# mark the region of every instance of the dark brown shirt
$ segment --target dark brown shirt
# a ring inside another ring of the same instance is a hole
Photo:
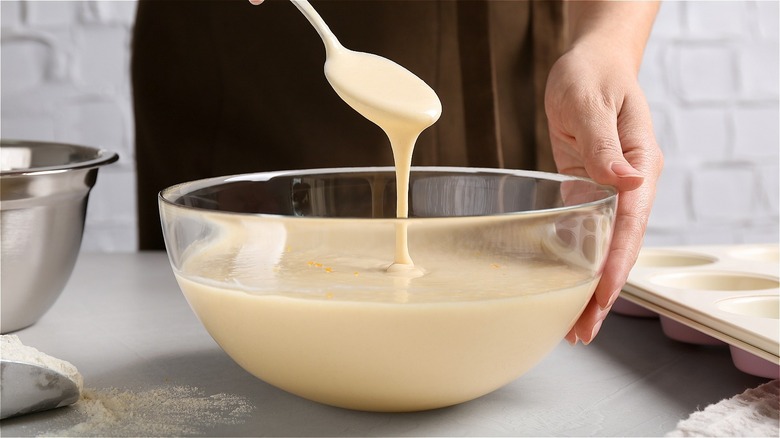
[[[132,77],[136,127],[136,150],[140,249],[163,249],[156,195],[163,188],[181,182],[213,176],[269,170],[354,166],[392,165],[392,152],[384,132],[341,101],[324,78],[325,50],[315,30],[289,1],[268,1],[256,8],[245,1],[205,0],[184,1],[140,0],[133,38]],[[390,0],[313,0],[313,4],[342,44],[351,49],[374,53],[392,59],[421,77],[438,93],[444,109],[440,120],[419,137],[412,162],[417,165],[447,165],[554,170],[542,103],[547,71],[563,50],[563,9],[560,2],[497,0]]]

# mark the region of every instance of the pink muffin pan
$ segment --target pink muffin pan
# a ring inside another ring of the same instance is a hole
[[[613,311],[631,316],[648,317],[659,317],[663,332],[669,337],[678,341],[703,345],[721,345],[730,347],[735,366],[742,371],[762,377],[780,378],[780,247],[776,244],[658,247],[643,248]]]

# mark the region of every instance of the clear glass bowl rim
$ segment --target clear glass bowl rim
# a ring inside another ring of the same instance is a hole
[[[396,168],[390,166],[367,167],[340,167],[256,172],[206,178],[180,183],[161,190],[157,195],[160,202],[172,208],[236,216],[272,218],[290,220],[311,220],[311,217],[304,217],[264,213],[251,213],[224,211],[176,204],[176,200],[196,190],[231,182],[254,181],[260,182],[283,176],[306,176],[330,174],[367,173],[373,172],[394,173]],[[602,198],[594,201],[558,207],[488,215],[492,217],[505,216],[535,216],[541,214],[554,214],[579,210],[611,203],[617,196],[617,190],[612,186],[600,184],[588,178],[556,173],[538,171],[492,168],[440,166],[411,166],[411,172],[430,172],[476,174],[482,173],[507,175],[562,182],[569,181],[581,181],[593,185],[594,191],[600,190],[609,193]],[[442,219],[443,218],[411,217],[410,218],[347,218],[350,220],[378,221],[382,220],[397,221],[416,221]],[[328,217],[317,217],[318,220],[344,221],[346,218]],[[182,188],[187,188],[187,192],[182,192]]]

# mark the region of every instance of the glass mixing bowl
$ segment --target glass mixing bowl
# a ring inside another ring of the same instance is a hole
[[[534,366],[560,342],[586,306],[600,277],[612,234],[616,200],[615,190],[584,179],[537,172],[463,168],[413,168],[410,181],[409,219],[396,219],[395,173],[393,168],[344,168],[259,173],[206,179],[177,185],[160,192],[159,203],[167,249],[175,276],[192,309],[221,348],[243,368],[268,383],[305,398],[340,407],[374,411],[415,411],[452,405],[482,396],[512,381]],[[416,270],[386,271],[394,259],[396,239],[405,235]]]

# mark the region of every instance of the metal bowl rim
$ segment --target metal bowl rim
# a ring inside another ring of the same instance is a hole
[[[0,171],[0,177],[30,176],[38,174],[55,173],[84,169],[94,168],[116,162],[119,158],[118,153],[105,149],[67,143],[1,139],[0,146],[15,146],[32,148],[39,147],[67,147],[94,153],[96,158],[77,162],[59,165],[34,167],[19,169]]]

